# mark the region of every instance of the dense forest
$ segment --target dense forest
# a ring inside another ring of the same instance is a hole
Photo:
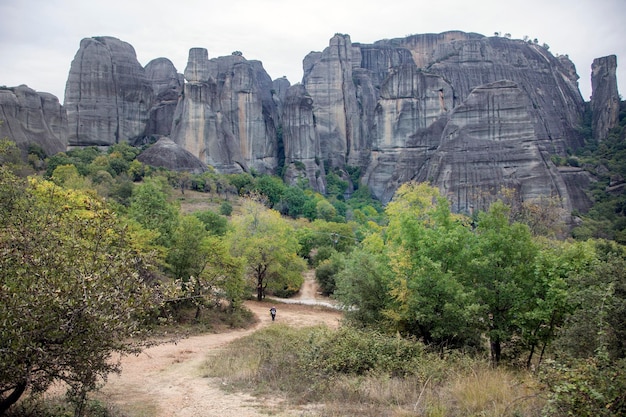
[[[491,366],[531,372],[544,398],[536,415],[625,415],[626,406],[626,160],[626,106],[623,102],[619,125],[600,143],[587,139],[587,146],[554,163],[582,167],[598,178],[590,192],[595,204],[588,213],[574,213],[574,228],[563,223],[565,216],[550,199],[519,204],[512,191],[504,189],[489,210],[468,216],[451,213],[449,202],[427,183],[405,183],[385,208],[358,184],[359,172],[355,170],[350,181],[327,171],[327,196],[301,186],[286,186],[279,177],[249,173],[223,175],[212,172],[192,174],[148,167],[135,159],[142,150],[120,143],[103,152],[92,146],[49,156],[33,145],[25,158],[9,137],[0,142],[0,287],[0,414],[11,413],[20,397],[44,392],[55,381],[67,382],[75,416],[86,415],[86,398],[117,365],[108,361],[111,352],[134,353],[153,342],[152,336],[164,326],[205,325],[218,319],[230,326],[244,326],[249,318],[242,301],[252,298],[262,301],[268,294],[288,298],[301,288],[303,271],[313,268],[321,289],[345,306],[346,323],[341,338],[355,342],[348,346],[337,336],[323,336],[324,345],[306,353],[319,365],[313,373],[323,377],[383,373],[397,379],[419,374],[421,364],[412,359],[426,351],[443,361],[461,356],[489,362]],[[523,415],[512,406],[507,415]],[[369,341],[367,349],[356,340]]]

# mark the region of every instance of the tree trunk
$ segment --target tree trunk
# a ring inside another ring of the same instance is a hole
[[[259,281],[257,285],[257,299],[258,301],[262,301],[263,299],[263,288],[262,281]]]
[[[526,365],[526,368],[529,369],[531,368],[532,360],[536,346],[536,343],[533,343],[530,350]]]
[[[499,338],[496,339],[491,341],[490,346],[491,344],[491,356],[492,362],[496,367],[499,363],[501,358],[501,343],[499,339]]]
[[[0,416],[4,414],[14,403],[16,403],[25,391],[27,387],[27,383],[25,380],[19,383],[18,383],[14,390],[13,390],[9,396],[4,399],[0,400]]]

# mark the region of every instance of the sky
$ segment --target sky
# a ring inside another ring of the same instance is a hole
[[[335,33],[349,34],[352,42],[372,43],[378,40],[403,37],[413,34],[434,33],[457,30],[493,36],[495,32],[510,33],[512,38],[521,39],[527,36],[549,46],[553,54],[568,55],[576,66],[582,98],[588,102],[591,94],[590,76],[593,59],[613,54],[618,56],[618,88],[626,89],[626,0],[620,0],[354,0],[103,0],[0,0],[0,85],[11,87],[24,84],[36,90],[55,94],[63,104],[65,86],[72,61],[83,38],[99,36],[113,36],[132,45],[142,66],[159,57],[169,58],[180,73],[184,72],[190,47],[206,47],[211,58],[242,51],[244,58],[260,60],[272,79],[286,76],[293,85],[302,79],[302,60],[310,51],[322,51]]]

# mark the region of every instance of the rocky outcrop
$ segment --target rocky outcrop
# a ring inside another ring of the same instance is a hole
[[[318,135],[313,114],[313,100],[302,84],[295,84],[286,93],[282,120],[283,126],[283,137],[285,153],[285,165],[284,180],[291,185],[297,185],[300,179],[305,179],[310,187],[317,192],[325,193],[325,183],[324,168],[320,161],[322,157]]]
[[[210,59],[205,48],[191,48],[183,79],[168,59],[158,58],[142,69],[131,46],[113,37],[84,38],[71,67],[66,90],[67,128],[57,101],[40,94],[19,99],[15,89],[0,91],[2,103],[27,100],[29,105],[4,105],[22,112],[41,106],[41,127],[32,115],[10,116],[33,130],[22,137],[38,134],[69,141],[69,146],[109,145],[123,141],[133,143],[168,134],[174,143],[220,173],[252,172],[265,173],[283,172],[289,184],[306,182],[316,191],[325,192],[325,172],[331,171],[348,180],[347,173],[362,172],[360,182],[386,203],[402,183],[411,180],[428,181],[438,186],[458,212],[484,208],[503,186],[517,190],[522,201],[547,196],[561,198],[563,208],[584,211],[591,205],[583,189],[593,180],[581,170],[557,169],[550,160],[584,145],[579,129],[584,108],[575,67],[567,56],[553,56],[545,47],[526,41],[453,31],[382,40],[371,44],[353,43],[348,35],[336,34],[322,52],[310,52],[303,60],[303,83],[292,86],[285,77],[272,81],[259,61],[249,61],[239,54]],[[593,133],[600,140],[617,121],[619,101],[615,75],[616,57],[610,56],[593,61]],[[153,152],[170,150],[168,146],[155,146]],[[15,121],[0,128],[17,130]]]
[[[609,131],[617,125],[619,116],[620,100],[618,91],[616,73],[617,67],[617,57],[613,55],[594,59],[591,69],[592,93],[591,100],[592,122],[592,130],[594,139],[599,140],[605,139]]]
[[[208,167],[201,161],[192,154],[179,146],[167,137],[161,137],[158,141],[140,154],[137,158],[139,161],[149,166],[165,168],[169,170],[183,172],[188,172],[196,174],[207,171]]]
[[[29,87],[23,85],[17,87],[0,89],[0,138],[7,138],[16,143],[19,148],[26,152],[29,145],[39,145],[49,156],[66,150],[68,130],[67,119],[64,107],[59,102],[57,97],[48,93],[37,92]]]
[[[356,154],[355,150],[362,147],[359,126],[359,114],[355,87],[352,75],[353,60],[358,62],[360,58],[353,50],[350,37],[346,35],[336,34],[330,41],[329,47],[320,54],[310,54],[305,60],[305,76],[303,82],[309,95],[312,96],[317,129],[324,160],[332,167],[343,167],[350,161],[350,156]]]
[[[536,122],[530,98],[516,83],[509,81],[500,81],[479,87],[473,90],[463,104],[454,109],[443,131],[440,143],[432,157],[427,170],[417,179],[424,180],[430,179],[450,201],[454,211],[470,213],[472,208],[485,208],[492,202],[503,187],[514,190],[525,201],[547,197],[561,198],[563,206],[570,212],[572,208],[568,190],[556,167],[550,160],[550,155],[542,149],[541,142],[535,131]]]
[[[151,61],[146,65],[145,70],[146,77],[152,83],[154,101],[150,110],[145,134],[149,136],[154,135],[158,136],[160,135],[169,136],[170,134],[176,108],[178,101],[183,89],[184,81],[183,75],[178,73],[172,62],[166,58],[158,58]]]
[[[304,85],[313,99],[314,114],[318,129],[323,157],[333,166],[356,165],[364,172],[362,180],[381,201],[387,202],[401,183],[415,178],[438,184],[447,193],[453,193],[457,210],[466,210],[479,195],[504,185],[519,189],[521,200],[546,195],[561,197],[565,206],[569,207],[568,190],[548,155],[565,155],[567,149],[574,149],[582,145],[582,138],[576,129],[582,119],[583,105],[573,64],[565,57],[554,58],[544,47],[523,41],[454,31],[438,34],[413,35],[405,38],[380,41],[370,45],[351,43],[347,35],[335,35],[322,53],[310,53],[304,60]],[[470,169],[471,164],[483,165],[483,159],[498,155],[499,164],[483,169]],[[496,147],[490,156],[487,146]],[[451,140],[451,131],[460,136]],[[515,143],[516,150],[505,154]]]
[[[239,172],[253,169],[261,173],[271,173],[277,168],[278,152],[276,136],[277,108],[272,95],[272,82],[259,61],[248,61],[243,56],[235,55],[208,60],[208,50],[202,48],[192,48],[189,53],[189,58],[185,74],[186,83],[182,97],[177,106],[172,132],[172,139],[207,164],[213,166],[220,172]]]
[[[71,65],[65,92],[65,106],[67,113],[69,132],[69,146],[106,146],[122,142],[132,142],[144,135],[149,116],[149,112],[153,102],[153,88],[142,67],[137,60],[135,51],[131,45],[112,37],[96,37],[83,39]]]

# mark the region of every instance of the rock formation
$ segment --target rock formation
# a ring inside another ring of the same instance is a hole
[[[591,77],[592,85],[591,107],[592,111],[592,130],[594,139],[599,140],[605,139],[610,129],[616,126],[618,121],[620,105],[620,100],[618,91],[616,74],[617,64],[617,57],[613,55],[594,59],[591,67],[592,71]]]
[[[179,162],[188,170],[204,169],[207,165],[222,173],[252,172],[265,173],[283,172],[287,184],[307,182],[314,191],[325,192],[325,172],[331,171],[348,180],[347,172],[361,172],[360,182],[386,203],[403,182],[414,180],[432,182],[451,200],[454,210],[465,212],[486,207],[503,186],[517,190],[520,201],[549,196],[559,198],[564,209],[585,211],[592,204],[583,190],[593,179],[579,168],[558,168],[550,161],[584,145],[579,129],[584,108],[575,67],[567,56],[554,57],[546,48],[526,41],[453,31],[437,34],[423,34],[365,44],[352,42],[348,35],[336,34],[322,52],[311,52],[303,59],[303,82],[292,86],[285,77],[272,81],[259,61],[249,61],[239,53],[210,59],[205,48],[191,48],[183,77],[167,58],[157,58],[142,68],[131,45],[111,37],[84,38],[72,63],[66,89],[65,112],[54,97],[20,87],[0,91],[0,103],[5,121],[0,133],[25,144],[34,137],[51,154],[67,146],[106,146],[125,141],[136,145],[164,135],[202,163]],[[594,60],[592,107],[594,136],[600,140],[616,124],[619,108],[615,55]],[[173,145],[162,138],[151,153],[163,152],[174,162]],[[142,155],[158,162],[158,156]]]
[[[277,167],[278,151],[276,136],[276,124],[278,120],[277,108],[272,95],[272,82],[259,61],[249,61],[239,54],[208,60],[208,50],[202,48],[192,48],[189,53],[189,58],[185,74],[186,83],[182,97],[178,104],[172,129],[172,140],[221,172],[229,173],[247,171],[253,169],[261,173],[273,173]]]
[[[83,39],[71,65],[65,92],[65,104],[69,127],[69,146],[88,146],[95,145],[106,146],[122,142],[132,142],[144,135],[153,99],[153,88],[142,67],[137,60],[135,51],[131,45],[112,37],[96,37]]]
[[[29,145],[39,145],[49,156],[66,150],[67,146],[68,125],[65,110],[53,94],[37,92],[27,86],[23,85],[17,87],[0,89],[0,139],[8,138],[17,144],[22,151],[26,151]]]
[[[567,58],[554,58],[544,47],[522,41],[462,32],[447,32],[380,41],[370,45],[352,43],[347,35],[334,35],[325,51],[309,54],[304,60],[304,85],[314,101],[313,106],[324,160],[332,166],[358,165],[365,174],[361,180],[385,203],[401,183],[413,179],[427,180],[439,185],[443,193],[456,195],[459,210],[467,209],[477,192],[475,185],[485,193],[495,185],[515,185],[521,193],[520,199],[532,198],[544,192],[563,199],[566,206],[570,203],[566,188],[548,155],[564,155],[566,151],[582,145],[582,138],[574,128],[581,122],[583,106],[573,65]],[[468,152],[488,153],[487,144],[498,147],[502,143],[527,148],[522,155],[515,155],[511,161],[502,160],[496,165],[516,167],[507,171],[495,167],[481,171],[479,184],[461,180],[472,160],[481,161],[481,156],[467,156]],[[454,144],[449,142],[453,131],[457,135]],[[462,117],[464,129],[456,130]],[[508,178],[513,171],[518,177]],[[498,125],[499,131],[489,130]],[[535,180],[536,186],[527,186]]]
[[[183,75],[178,73],[172,62],[166,58],[158,58],[151,61],[145,66],[145,75],[152,84],[154,101],[150,110],[145,135],[160,135],[169,136],[171,132],[172,124],[177,104],[183,89],[184,81]]]
[[[175,171],[182,171],[196,174],[207,171],[208,167],[201,161],[192,154],[179,146],[167,137],[161,137],[156,143],[141,153],[137,158],[142,163],[155,167],[160,167]]]
[[[302,84],[296,84],[288,89],[284,101],[284,110],[282,119],[285,160],[285,168],[284,177],[286,182],[291,185],[296,185],[299,179],[304,178],[311,188],[321,193],[325,192],[324,168],[321,162],[322,157],[319,138],[313,114],[313,100]]]

